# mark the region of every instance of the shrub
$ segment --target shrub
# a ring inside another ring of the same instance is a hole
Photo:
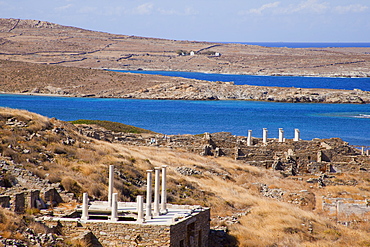
[[[116,132],[131,133],[155,133],[155,132],[148,130],[129,125],[124,124],[116,122],[97,120],[87,120],[81,119],[79,120],[71,121],[72,124],[85,124],[89,125],[94,124],[104,128],[108,130]]]
[[[81,195],[82,191],[82,188],[80,184],[76,181],[70,177],[67,177],[62,179],[61,184],[66,191],[73,193],[77,196]]]
[[[176,53],[178,55],[189,55],[190,53],[188,51],[184,50],[177,50]]]

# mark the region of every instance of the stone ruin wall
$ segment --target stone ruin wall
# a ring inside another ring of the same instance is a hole
[[[370,202],[368,199],[362,200],[356,200],[348,198],[329,198],[323,197],[322,202],[322,209],[325,211],[329,211],[331,215],[335,215],[339,217],[341,215],[353,215],[351,214],[360,215],[369,214],[370,212]]]
[[[208,247],[208,238],[210,226],[210,210],[208,209],[196,215],[171,226],[142,224],[125,224],[121,222],[111,223],[113,222],[105,222],[91,221],[85,222],[64,220],[60,221],[46,220],[44,221],[49,228],[53,228],[57,232],[61,232],[67,236],[73,236],[77,233],[84,233],[87,239],[91,241],[95,241],[103,246],[122,246],[133,247],[139,246],[162,247],[166,246],[177,247]]]
[[[10,193],[7,195],[0,195],[0,206],[4,208],[8,208],[17,213],[21,214],[25,213],[27,209],[33,209],[31,208],[42,209],[46,209],[51,206],[55,206],[64,201],[55,188],[46,190],[41,197],[40,195],[40,190],[30,190],[22,192]]]
[[[170,227],[168,226],[145,225],[141,224],[124,224],[120,223],[94,222],[89,222],[85,223],[73,221],[60,221],[57,228],[66,236],[73,236],[77,233],[81,233],[85,234],[85,240],[94,242],[97,242],[96,246],[118,246],[125,246],[129,247],[140,246],[154,246],[152,247],[170,246]],[[47,226],[52,226],[56,222],[50,222],[46,221]]]
[[[194,153],[211,156],[225,156],[232,157],[254,166],[263,167],[267,169],[271,168],[275,169],[277,164],[283,164],[278,166],[281,170],[286,172],[291,175],[302,174],[313,174],[329,172],[339,172],[354,171],[370,169],[369,159],[360,155],[360,151],[350,146],[338,138],[324,139],[314,139],[311,141],[301,140],[296,142],[291,139],[285,139],[283,143],[274,138],[269,138],[266,144],[262,143],[262,138],[252,138],[252,146],[247,146],[247,137],[236,136],[227,132],[223,132],[210,134],[206,133],[201,135],[173,135],[169,136],[157,134],[134,134],[116,133],[99,129],[94,129],[88,126],[80,126],[80,133],[93,138],[130,145],[181,148]]]
[[[180,247],[184,246],[195,247],[208,247],[208,240],[210,225],[210,209],[201,212],[195,216],[187,220],[171,226],[171,247]]]

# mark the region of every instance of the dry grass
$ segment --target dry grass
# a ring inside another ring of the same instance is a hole
[[[47,137],[47,141],[41,138],[28,141],[16,133],[25,135],[25,131],[10,131],[8,127],[0,129],[2,142],[0,150],[3,154],[12,153],[23,164],[41,177],[47,177],[50,181],[61,182],[64,188],[80,197],[82,192],[88,192],[89,196],[103,200],[107,200],[108,166],[114,164],[116,172],[114,188],[119,195],[121,201],[134,201],[137,195],[145,195],[146,170],[168,165],[168,202],[180,204],[197,204],[210,207],[212,216],[230,216],[241,212],[248,213],[239,219],[239,224],[229,225],[226,221],[221,223],[227,226],[231,234],[237,238],[241,246],[334,246],[346,246],[346,242],[354,246],[367,246],[370,242],[369,223],[360,219],[347,217],[348,221],[359,222],[349,228],[345,228],[328,219],[326,213],[320,211],[321,206],[320,201],[321,196],[370,196],[370,176],[350,175],[339,175],[335,178],[344,182],[356,179],[358,186],[329,186],[321,189],[316,186],[309,188],[310,185],[302,181],[285,178],[277,172],[250,166],[226,157],[217,158],[200,156],[183,151],[163,148],[127,146],[87,139],[76,134],[73,127],[55,120],[47,120],[35,114],[21,115],[25,112],[12,110],[12,114],[17,114],[24,119],[42,119],[42,123],[37,131]],[[261,196],[260,184],[265,184],[271,189],[280,189],[287,193],[294,193],[307,189],[316,195],[317,208],[316,212],[302,210],[297,206]],[[50,131],[56,126],[62,126],[77,142],[72,145],[64,145],[60,142],[66,136]],[[50,152],[54,155],[52,161],[44,161],[40,164],[24,162],[26,158],[40,159],[39,152]],[[201,175],[185,176],[175,170],[182,165],[200,171]],[[9,143],[38,151],[30,154],[22,154],[16,150],[7,148]],[[0,226],[3,236],[11,235],[11,231],[5,230],[17,226],[4,219]],[[212,220],[211,225],[220,223]],[[59,154],[52,153],[59,148]]]
[[[0,207],[0,235],[4,238],[9,238],[22,239],[22,236],[18,235],[16,230],[22,225],[22,221],[21,220],[17,215],[10,211],[6,209],[4,209]]]

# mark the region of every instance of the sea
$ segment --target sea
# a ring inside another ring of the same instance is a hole
[[[213,81],[234,82],[235,85],[275,86],[284,87],[309,88],[343,89],[348,90],[358,89],[366,91],[370,91],[370,78],[338,78],[316,77],[277,76],[263,76],[245,75],[223,74],[202,73],[194,72],[164,71],[146,71],[140,70],[136,71],[114,70],[112,71],[124,72],[139,73],[181,77],[193,79]],[[237,43],[270,47],[304,48],[316,48],[339,47],[370,47],[370,43],[368,42],[357,43],[331,42],[262,42],[221,42],[224,43]]]
[[[297,48],[318,48],[339,47],[370,47],[370,42],[221,42],[224,43],[237,43],[249,45],[255,45],[269,47],[278,47]]]
[[[285,87],[308,88],[342,89],[349,90],[358,89],[366,91],[370,91],[370,78],[336,78],[314,77],[304,77],[282,76],[262,76],[246,75],[224,74],[201,73],[197,72],[162,71],[151,71],[137,70],[133,71],[125,70],[111,70],[118,72],[134,73],[147,74],[151,74],[167,76],[171,76],[210,81],[215,81],[232,82],[236,85],[272,86]]]
[[[285,138],[293,138],[295,127],[300,130],[302,139],[309,140],[316,138],[324,138],[339,137],[353,145],[370,146],[370,104],[329,104],[307,103],[288,103],[241,101],[234,100],[226,101],[196,101],[174,100],[150,100],[62,97],[35,96],[25,95],[0,94],[0,106],[13,108],[24,109],[47,116],[67,121],[79,119],[92,119],[113,121],[136,126],[164,134],[198,134],[206,132],[229,132],[235,135],[246,136],[251,129],[254,137],[262,138],[262,128],[268,128],[269,138],[278,138],[278,128],[283,128],[285,132]]]
[[[200,134],[206,132],[229,132],[235,135],[244,136],[248,135],[248,130],[252,130],[252,136],[262,138],[262,128],[267,128],[269,138],[278,138],[278,129],[283,127],[287,139],[293,138],[295,128],[299,129],[303,140],[309,140],[316,138],[327,138],[338,137],[352,145],[363,146],[370,148],[370,104],[331,104],[309,103],[284,103],[229,100],[225,101],[195,101],[173,100],[150,100],[62,97],[36,96],[26,95],[0,94],[0,106],[13,108],[24,109],[50,117],[54,117],[66,121],[81,119],[90,119],[114,121],[147,129],[164,134]],[[358,89],[370,91],[370,78],[335,78],[303,77],[279,77],[212,74],[185,72],[161,71],[128,71],[134,73],[158,74],[214,81],[232,81],[236,84],[243,84],[267,86],[277,86],[306,88],[313,88]],[[335,46],[332,42],[321,47]],[[366,47],[370,47],[370,43],[366,43]]]

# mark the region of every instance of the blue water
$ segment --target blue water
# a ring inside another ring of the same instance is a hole
[[[221,42],[224,43],[237,43],[251,45],[256,45],[268,47],[278,47],[297,48],[318,48],[339,47],[370,47],[370,43],[368,42],[357,43],[343,42]]]
[[[231,74],[213,74],[193,72],[165,71],[147,71],[141,70],[137,71],[117,70],[112,71],[123,72],[150,74],[154,74],[167,76],[171,76],[202,80],[213,81],[233,82],[237,85],[271,86],[305,88],[317,88],[340,89],[352,90],[357,88],[366,91],[370,91],[370,78],[330,78],[314,77],[270,76],[235,75]]]
[[[194,101],[156,100],[114,99],[80,98],[14,95],[0,94],[0,106],[24,109],[50,117],[54,117],[66,121],[80,119],[93,119],[115,121],[151,130],[165,134],[197,134],[207,132],[215,132],[226,131],[238,135],[246,136],[250,128],[253,132],[253,136],[262,138],[262,128],[269,128],[269,137],[278,138],[278,128],[284,128],[286,138],[293,138],[294,128],[300,128],[302,139],[309,140],[313,138],[324,138],[339,137],[353,145],[363,145],[370,146],[370,118],[360,118],[361,114],[370,115],[370,104],[361,105],[349,104],[312,104],[239,101]]]

